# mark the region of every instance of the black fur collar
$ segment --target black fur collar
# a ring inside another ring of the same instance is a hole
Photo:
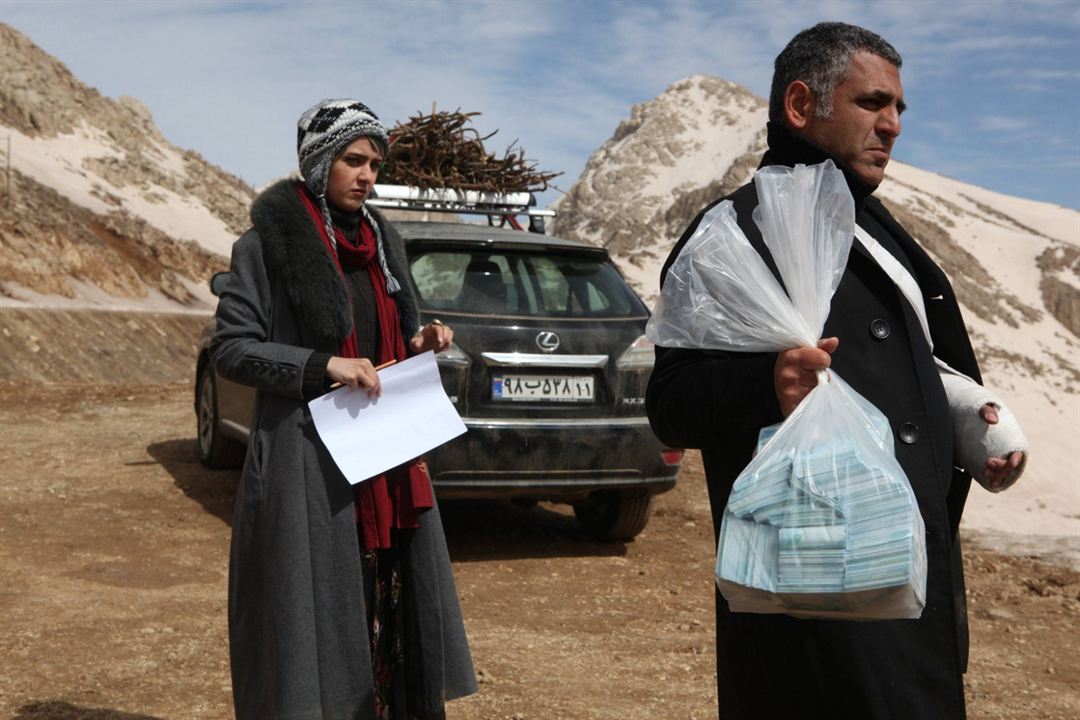
[[[348,291],[309,214],[297,193],[299,182],[284,179],[274,184],[256,198],[251,208],[251,219],[262,243],[264,261],[272,283],[283,282],[303,333],[317,349],[335,351],[352,330],[353,320]],[[412,337],[419,325],[419,312],[408,281],[408,265],[400,236],[376,209],[368,208],[382,235],[389,269],[403,287],[395,296],[404,337]]]
[[[340,274],[325,247],[308,212],[297,193],[298,183],[293,180],[284,180],[276,183],[258,196],[252,205],[251,218],[262,244],[264,261],[272,282],[283,282],[303,331],[321,348],[338,346],[351,332],[353,322],[347,292]]]

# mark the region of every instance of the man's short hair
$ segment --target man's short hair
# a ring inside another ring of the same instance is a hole
[[[840,22],[822,22],[797,34],[776,58],[769,102],[769,120],[782,121],[784,116],[784,97],[787,87],[796,80],[807,83],[817,101],[815,115],[828,118],[832,113],[832,96],[836,86],[845,80],[849,72],[851,59],[856,52],[865,51],[884,59],[899,69],[903,59],[893,46],[877,34],[860,27]]]

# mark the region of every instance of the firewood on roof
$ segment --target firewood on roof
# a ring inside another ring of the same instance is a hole
[[[415,186],[426,189],[441,188],[495,192],[539,192],[547,189],[551,180],[562,174],[538,170],[535,163],[526,159],[524,150],[516,140],[509,145],[501,158],[487,151],[483,144],[499,131],[482,136],[470,123],[480,112],[438,111],[433,107],[430,115],[419,113],[391,129],[391,147],[379,176],[379,183]]]

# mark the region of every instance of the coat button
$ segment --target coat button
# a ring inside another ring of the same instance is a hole
[[[870,332],[873,338],[880,341],[889,337],[891,330],[889,324],[884,320],[879,318],[872,321],[870,325]]]
[[[905,422],[898,429],[898,436],[901,441],[906,444],[912,444],[916,442],[919,436],[919,427],[913,423]]]

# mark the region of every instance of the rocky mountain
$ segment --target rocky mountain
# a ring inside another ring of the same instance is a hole
[[[737,188],[751,175],[765,148],[764,123],[767,103],[739,85],[715,77],[695,76],[675,83],[653,101],[633,106],[630,118],[621,122],[612,137],[591,155],[580,178],[557,204],[557,234],[601,245],[621,260],[645,297],[654,298],[655,276],[647,276],[656,260],[664,261],[674,241],[703,205]]]
[[[205,282],[213,270],[226,268],[230,244],[247,227],[247,209],[254,192],[240,180],[209,163],[196,152],[175,147],[162,136],[146,107],[133,98],[110,99],[82,83],[64,66],[11,27],[0,23],[0,208],[0,305],[210,311],[214,304]]]
[[[0,329],[1,356],[19,367],[0,368],[0,377],[26,377],[28,367],[41,367],[46,338],[56,334],[100,354],[105,367],[116,337],[135,345],[150,331],[130,311],[154,310],[206,314],[215,306],[205,281],[214,270],[225,268],[231,243],[244,228],[253,190],[193,152],[175,147],[162,136],[144,105],[131,98],[111,99],[78,81],[67,68],[15,30],[0,22],[0,306],[9,310]],[[967,515],[969,528],[1017,530],[1080,538],[1080,228],[1080,213],[1072,209],[1006,196],[893,161],[878,194],[952,277],[989,384],[1005,396],[1023,423],[1033,447],[1027,477],[1002,497],[974,490]],[[683,229],[701,207],[749,179],[764,148],[765,102],[737,84],[697,75],[675,83],[654,100],[638,105],[589,160],[581,177],[559,204],[558,234],[606,246],[647,301],[655,298],[660,266]],[[191,343],[197,324],[149,323],[159,337],[167,325]],[[41,378],[78,376],[61,348],[55,368]],[[50,318],[40,314],[49,307],[79,311]],[[164,364],[154,376],[187,372]],[[129,312],[84,314],[101,308]],[[165,354],[189,356],[172,348]]]
[[[951,277],[988,384],[1001,393],[1022,421],[1032,446],[1030,466],[1022,483],[1003,495],[992,496],[975,487],[969,502],[968,527],[1080,537],[1080,263],[1080,212],[1058,206],[1004,195],[893,161],[877,194]],[[696,75],[675,83],[655,99],[636,106],[610,137],[590,158],[580,178],[558,204],[557,234],[607,247],[627,277],[649,303],[657,298],[660,269],[675,241],[701,208],[751,179],[765,146],[766,102],[740,86],[717,78]]]

